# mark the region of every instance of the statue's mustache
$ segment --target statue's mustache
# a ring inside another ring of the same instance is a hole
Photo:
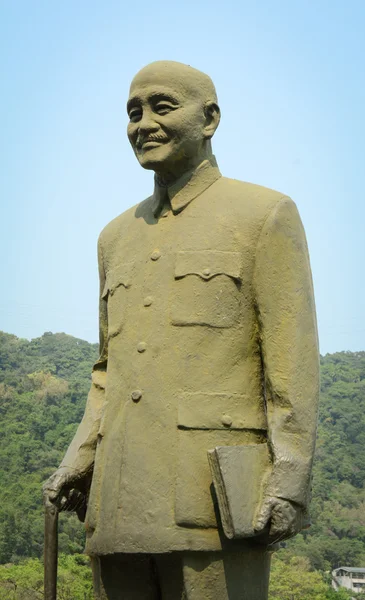
[[[168,137],[164,135],[158,134],[149,134],[151,135],[138,137],[136,143],[137,148],[141,148],[145,143],[152,142],[163,142],[161,143],[168,141]]]

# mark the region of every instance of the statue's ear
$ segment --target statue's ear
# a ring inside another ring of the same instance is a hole
[[[207,139],[211,139],[213,136],[219,124],[220,120],[220,109],[217,103],[213,101],[209,101],[204,105],[205,118],[206,120],[204,130],[204,137]]]

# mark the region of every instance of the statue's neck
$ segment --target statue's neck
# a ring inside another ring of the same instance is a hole
[[[213,157],[211,145],[209,140],[209,144],[206,145],[199,154],[195,156],[180,162],[176,162],[164,170],[155,171],[155,177],[158,184],[162,187],[168,187],[172,185],[188,172],[195,171],[204,160],[214,160]]]

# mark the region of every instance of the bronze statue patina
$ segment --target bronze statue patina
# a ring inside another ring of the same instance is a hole
[[[154,194],[113,220],[101,233],[99,243],[100,301],[100,356],[93,369],[92,382],[84,417],[60,466],[44,486],[46,501],[56,503],[72,489],[87,490],[86,551],[92,558],[96,598],[112,599],[263,600],[267,598],[271,549],[276,542],[295,535],[306,522],[315,439],[319,382],[318,342],[310,267],[304,231],[295,205],[289,197],[267,188],[221,177],[210,143],[221,116],[214,86],[208,76],[186,65],[168,61],[153,63],[142,69],[132,81],[127,108],[129,141],[141,166],[155,172]]]

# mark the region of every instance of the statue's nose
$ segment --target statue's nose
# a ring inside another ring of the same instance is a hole
[[[153,115],[152,111],[143,111],[142,117],[140,121],[139,122],[139,130],[143,132],[157,131],[159,129],[159,125],[156,122]]]

